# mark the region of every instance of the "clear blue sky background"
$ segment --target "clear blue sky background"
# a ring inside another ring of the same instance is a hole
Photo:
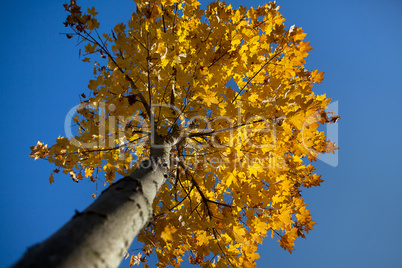
[[[314,49],[307,58],[308,68],[325,71],[325,81],[315,89],[338,101],[341,118],[339,125],[339,163],[336,168],[323,162],[317,162],[318,171],[325,180],[321,187],[303,191],[314,219],[318,224],[306,239],[297,240],[294,254],[289,254],[277,246],[277,242],[268,238],[259,249],[261,257],[257,267],[402,267],[402,165],[401,161],[402,115],[402,0],[345,0],[329,1],[307,0],[278,0],[288,28],[293,24],[304,29]],[[0,147],[1,182],[0,193],[0,267],[7,267],[21,256],[27,247],[46,238],[73,216],[75,209],[82,210],[92,201],[91,195],[95,190],[95,184],[85,181],[76,185],[68,176],[55,175],[55,184],[49,185],[48,179],[53,166],[42,160],[33,161],[28,155],[32,146],[39,140],[52,145],[59,135],[64,136],[64,119],[68,111],[79,102],[79,94],[87,91],[87,82],[92,76],[92,67],[79,61],[75,42],[58,33],[67,31],[62,24],[66,15],[62,8],[63,1],[44,0],[40,1],[3,1],[0,13],[2,29],[0,46],[2,53],[0,69],[0,134],[2,143]],[[109,30],[115,23],[127,21],[135,5],[131,0],[108,1],[104,0],[91,0],[88,5],[98,5],[104,28]],[[248,0],[242,4],[257,6],[264,1]],[[229,1],[236,7],[240,1]]]

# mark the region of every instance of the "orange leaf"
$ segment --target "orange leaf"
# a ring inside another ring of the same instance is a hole
[[[329,153],[335,154],[335,150],[337,150],[340,148],[336,146],[335,147],[335,142],[332,142],[334,143],[328,141],[326,147],[326,152]]]
[[[53,172],[52,172],[50,176],[49,181],[50,184],[54,183]]]

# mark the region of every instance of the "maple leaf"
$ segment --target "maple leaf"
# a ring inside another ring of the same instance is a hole
[[[325,74],[322,72],[318,72],[318,70],[314,70],[311,75],[314,82],[319,83],[321,83],[324,78],[323,75]]]
[[[49,182],[50,184],[54,183],[53,173],[52,172],[49,178]]]
[[[93,171],[95,171],[91,168],[86,168],[85,171],[85,177],[92,177]]]
[[[95,12],[95,7],[91,7],[93,8],[89,8],[88,7],[87,12],[93,16],[94,18],[98,13],[99,12]]]
[[[329,153],[335,154],[335,150],[337,150],[340,148],[334,145],[337,143],[333,142],[333,143],[328,141],[326,147],[326,152]]]
[[[203,100],[207,106],[210,106],[212,104],[218,104],[219,102],[218,98],[216,96],[213,92],[210,92],[210,94],[206,96],[202,97]]]
[[[173,239],[172,234],[173,234],[178,230],[173,226],[165,226],[165,227],[161,235],[161,238],[167,242],[170,241],[174,240]]]

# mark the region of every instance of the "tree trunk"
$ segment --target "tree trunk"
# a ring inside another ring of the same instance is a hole
[[[152,146],[150,160],[143,161],[139,167],[129,176],[121,179],[107,189],[88,207],[82,212],[76,212],[75,216],[59,230],[48,239],[28,249],[24,256],[12,267],[64,267],[68,268],[75,267],[117,267],[134,239],[143,228],[147,226],[152,217],[152,203],[158,190],[164,183],[168,173],[170,146],[164,146],[159,145],[159,149]]]

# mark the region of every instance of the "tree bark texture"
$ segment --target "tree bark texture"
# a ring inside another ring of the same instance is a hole
[[[92,267],[107,268],[117,267],[134,239],[143,228],[147,226],[152,217],[152,203],[158,190],[164,183],[168,173],[170,145],[163,146],[159,145],[158,149],[152,146],[150,159],[142,162],[140,166],[129,176],[121,179],[104,191],[91,205],[81,212],[76,212],[75,216],[59,230],[46,240],[28,249],[24,255],[13,267],[17,268],[34,267],[61,267],[69,268]]]

